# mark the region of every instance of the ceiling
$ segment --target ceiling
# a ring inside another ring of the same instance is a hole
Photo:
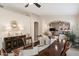
[[[1,5],[5,6],[3,7],[9,9],[23,13],[31,12],[32,13],[39,15],[77,15],[78,13],[79,8],[79,4],[75,3],[39,3],[41,6],[41,8],[37,8],[34,4],[29,5],[26,9],[24,6],[28,3],[2,3]]]

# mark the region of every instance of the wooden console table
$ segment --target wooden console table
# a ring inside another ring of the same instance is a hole
[[[26,39],[26,35],[23,35],[19,36],[7,37],[4,38],[5,48],[4,49],[8,52],[6,53],[11,53],[12,50],[15,49],[19,48],[25,46],[23,47],[27,48],[27,46],[31,46],[32,48],[32,38],[31,37],[27,37]]]

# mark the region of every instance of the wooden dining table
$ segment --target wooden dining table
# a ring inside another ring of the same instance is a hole
[[[61,53],[64,47],[64,43],[62,42],[60,42],[56,40],[57,41],[55,41],[49,46],[45,49],[39,52],[36,56],[60,56]]]

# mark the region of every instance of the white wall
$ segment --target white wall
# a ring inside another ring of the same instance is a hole
[[[18,23],[19,24],[23,26],[25,34],[26,33],[30,33],[30,18],[28,16],[22,15],[18,13],[13,12],[5,9],[1,9],[0,7],[0,26],[7,26],[11,24],[9,23],[13,20],[16,20]],[[0,29],[1,29],[1,28],[0,27]]]
[[[78,31],[79,33],[78,27],[77,23],[78,25],[78,21],[77,16],[66,16],[62,15],[64,16],[44,16],[40,17],[41,21],[41,31],[42,29],[41,33],[45,32],[48,28],[48,24],[53,21],[65,21],[70,23],[70,28],[73,32],[77,34],[77,36],[79,36],[78,33],[79,35]]]

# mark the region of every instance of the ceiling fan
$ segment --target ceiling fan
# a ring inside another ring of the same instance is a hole
[[[39,8],[41,7],[41,5],[37,3],[32,3]],[[25,8],[29,6],[31,4],[29,3],[25,5]]]

